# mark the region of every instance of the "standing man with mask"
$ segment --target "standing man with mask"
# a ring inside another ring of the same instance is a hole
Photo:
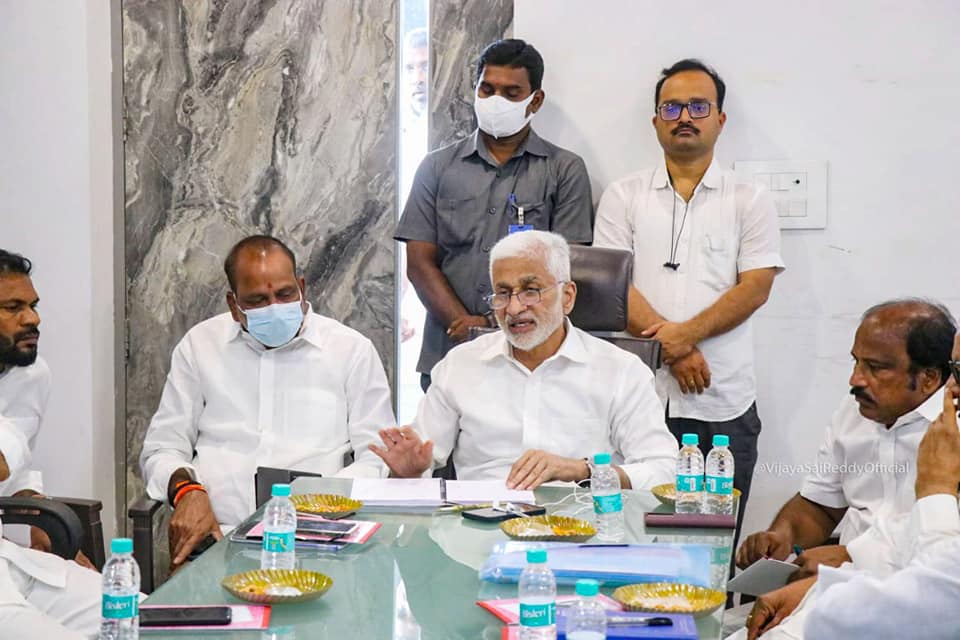
[[[534,47],[522,40],[510,39],[492,43],[482,53],[478,62],[475,108],[479,128],[467,138],[428,154],[418,170],[394,238],[406,242],[407,273],[428,313],[425,324],[423,345],[417,368],[422,375],[422,387],[429,387],[431,369],[453,345],[466,340],[470,326],[493,327],[497,325],[483,298],[492,292],[486,276],[490,249],[500,239],[515,230],[532,229],[557,232],[572,243],[591,243],[593,214],[591,189],[585,165],[580,157],[543,140],[531,128],[530,121],[543,104],[543,60]]]
[[[184,562],[197,544],[209,535],[219,539],[222,526],[233,527],[254,510],[254,475],[258,466],[298,469],[327,475],[380,477],[387,471],[368,447],[384,424],[395,424],[387,378],[371,340],[338,322],[314,313],[306,300],[304,279],[297,276],[295,256],[285,244],[269,236],[251,236],[237,243],[223,264],[230,288],[226,296],[229,311],[194,326],[175,348],[160,404],[146,435],[140,461],[149,496],[167,502],[175,509],[170,525],[171,558],[175,567]],[[347,465],[351,452],[356,460]]]
[[[742,521],[757,455],[757,441],[761,426],[757,412],[750,316],[766,302],[776,274],[783,270],[777,215],[771,198],[749,186],[736,185],[733,173],[720,167],[713,150],[727,117],[723,110],[725,85],[716,72],[697,60],[683,60],[664,70],[656,86],[653,124],[665,156],[663,163],[612,183],[605,192],[598,207],[595,246],[629,249],[634,253],[633,285],[629,302],[629,331],[661,341],[666,366],[657,373],[658,391],[667,408],[667,425],[678,440],[683,433],[698,433],[700,446],[707,453],[713,434],[728,435],[735,462],[734,485],[742,491],[738,521]]]

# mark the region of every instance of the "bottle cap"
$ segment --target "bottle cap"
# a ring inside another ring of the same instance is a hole
[[[687,433],[682,435],[682,440],[681,438],[682,445],[687,446],[691,445],[695,446],[699,444],[699,439],[697,434]]]
[[[611,461],[611,457],[609,453],[598,453],[594,455],[594,464],[600,465],[605,464],[610,464]]]
[[[114,538],[111,542],[111,553],[116,554],[132,553],[133,549],[133,541],[129,538]]]
[[[289,497],[291,493],[290,484],[284,484],[278,483],[272,485],[272,496],[277,497]]]
[[[546,549],[529,549],[526,555],[528,563],[537,564],[546,563],[547,559],[547,553]]]
[[[723,447],[729,446],[729,437],[726,435],[718,435],[713,435],[712,441],[712,445],[716,447],[717,446],[725,446]]]
[[[576,581],[575,591],[578,596],[596,596],[599,592],[599,581],[592,579],[581,579]]]

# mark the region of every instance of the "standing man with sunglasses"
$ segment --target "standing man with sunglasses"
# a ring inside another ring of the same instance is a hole
[[[589,244],[592,239],[593,209],[591,189],[585,164],[579,156],[541,139],[529,125],[546,98],[541,86],[545,67],[541,56],[533,46],[521,39],[507,39],[492,43],[479,56],[474,104],[479,128],[468,137],[428,154],[419,167],[394,238],[406,243],[407,274],[427,311],[421,351],[417,367],[424,390],[430,385],[430,371],[454,345],[467,339],[470,326],[493,327],[497,325],[483,297],[492,292],[486,276],[490,249],[500,239],[513,231],[527,229],[554,231],[574,243]]]
[[[722,168],[714,156],[714,147],[727,118],[723,110],[725,84],[714,70],[697,60],[685,59],[664,70],[656,86],[653,125],[665,156],[662,164],[630,175],[610,185],[599,203],[594,245],[634,251],[634,282],[629,301],[629,332],[661,341],[666,366],[657,373],[657,390],[667,409],[667,425],[678,440],[683,433],[698,433],[700,446],[706,454],[714,434],[728,435],[735,460],[735,486],[742,491],[738,521],[742,520],[757,454],[757,441],[761,426],[757,412],[750,317],[768,298],[775,276],[783,269],[777,215],[771,198],[749,186],[736,184],[733,172]]]

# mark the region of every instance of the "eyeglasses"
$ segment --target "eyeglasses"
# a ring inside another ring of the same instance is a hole
[[[960,384],[960,360],[949,360],[948,363],[952,373],[955,382]]]
[[[533,306],[541,302],[542,297],[542,293],[563,284],[566,281],[559,281],[556,283],[544,288],[527,288],[515,293],[496,293],[485,296],[484,299],[492,309],[497,310],[505,308],[509,305],[511,298],[515,296],[521,304],[528,307]]]
[[[712,103],[704,101],[692,101],[687,103],[671,102],[662,103],[658,108],[658,113],[661,119],[665,121],[673,121],[678,120],[681,116],[683,109],[686,108],[690,117],[694,119],[700,119],[709,117]]]

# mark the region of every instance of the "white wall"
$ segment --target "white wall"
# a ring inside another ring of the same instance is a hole
[[[700,57],[717,68],[728,84],[727,123],[717,151],[724,161],[784,159],[829,161],[829,210],[826,230],[783,232],[783,255],[789,269],[778,278],[769,303],[757,315],[755,324],[760,412],[764,427],[760,442],[760,462],[804,463],[812,461],[826,422],[848,388],[852,339],[861,312],[874,303],[893,296],[914,295],[936,298],[960,313],[957,240],[960,236],[960,201],[955,190],[960,44],[954,29],[960,22],[960,4],[950,0],[814,2],[754,0],[730,3],[689,0],[679,4],[642,0],[517,0],[515,12],[515,34],[532,42],[544,56],[546,104],[534,123],[541,135],[584,156],[593,179],[596,200],[610,180],[655,162],[661,155],[651,124],[654,85],[660,70],[683,57]],[[799,487],[803,474],[778,475],[758,469],[744,527],[746,532],[765,528],[779,506]]]
[[[110,17],[110,2],[45,2],[0,0],[0,247],[22,253],[35,262],[34,282],[41,299],[41,351],[53,371],[54,386],[36,454],[48,494],[102,499],[104,505],[103,520],[106,538],[112,537],[115,527],[114,241]]]

